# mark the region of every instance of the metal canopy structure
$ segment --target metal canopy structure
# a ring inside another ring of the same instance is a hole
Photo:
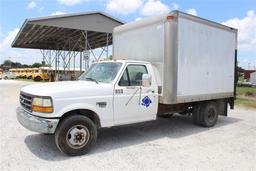
[[[122,22],[104,13],[98,12],[88,12],[86,13],[78,13],[74,14],[43,17],[34,18],[30,19],[26,19],[22,27],[13,42],[11,47],[26,48],[38,49],[59,50],[70,50],[70,47],[67,43],[67,39],[72,44],[76,43],[76,46],[72,46],[72,50],[77,51],[81,51],[86,50],[86,46],[80,46],[86,44],[85,39],[80,38],[87,36],[87,40],[90,44],[90,48],[93,49],[106,46],[106,35],[112,36],[113,28],[122,24]],[[107,43],[112,44],[112,39]]]
[[[104,13],[100,12],[87,12],[83,13],[80,13],[33,18],[31,19],[26,19],[22,26],[22,27],[12,43],[12,47],[21,48],[40,49],[43,56],[43,60],[47,65],[51,66],[55,65],[57,71],[61,64],[64,69],[76,68],[77,59],[79,59],[80,66],[80,71],[89,67],[90,56],[93,56],[93,60],[95,61],[99,60],[103,53],[105,53],[105,57],[109,57],[108,46],[112,44],[112,32],[115,27],[124,24],[123,22]],[[100,49],[101,51],[98,56],[94,53],[93,49]],[[75,57],[80,54],[80,59]]]

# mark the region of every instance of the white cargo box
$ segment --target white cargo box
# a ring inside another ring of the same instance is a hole
[[[151,62],[155,68],[158,79],[158,83],[160,96],[160,103],[167,104],[172,104],[197,101],[214,99],[232,97],[234,96],[235,58],[237,43],[237,30],[211,21],[177,11],[174,11],[168,14],[150,18],[116,27],[113,34],[113,53],[114,59],[124,59],[146,61]]]

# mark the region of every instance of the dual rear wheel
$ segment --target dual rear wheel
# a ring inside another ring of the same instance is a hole
[[[218,109],[218,104],[216,102],[213,101],[201,103],[198,105],[194,106],[192,117],[193,117],[193,122],[198,125],[206,127],[211,127],[215,125],[218,119],[219,110]]]

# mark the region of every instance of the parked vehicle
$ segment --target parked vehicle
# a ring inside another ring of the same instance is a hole
[[[26,72],[24,76],[24,78],[29,79],[30,79],[33,73],[33,69],[32,68],[28,68],[27,67]]]
[[[10,71],[8,72],[12,72],[11,73],[16,75],[16,68],[12,68],[8,70]]]
[[[17,67],[16,71],[15,75],[16,73],[16,78],[21,78],[24,73],[24,69],[22,68],[18,68]]]
[[[9,71],[5,72],[3,72],[2,77],[4,79],[15,79],[16,77],[16,76],[13,72]]]
[[[17,117],[19,122],[28,129],[40,133],[55,134],[55,141],[58,148],[68,155],[78,155],[85,154],[96,142],[98,128],[129,124],[154,120],[160,115],[173,113],[192,114],[194,123],[206,127],[211,127],[215,125],[219,115],[227,116],[227,105],[234,107],[235,89],[236,80],[235,76],[237,36],[237,30],[223,25],[177,11],[167,14],[126,24],[115,28],[113,34],[113,61],[104,61],[93,64],[88,71],[82,74],[78,81],[71,81],[30,85],[22,88],[20,94],[20,101],[21,107],[17,107]]]
[[[40,72],[38,71],[41,69],[37,68],[31,68],[31,72],[28,73],[27,76],[28,79],[33,79],[34,75]]]
[[[32,78],[34,81],[49,80],[50,78],[50,77],[48,73],[48,67],[41,67],[37,70],[34,70],[36,71],[32,74]]]
[[[28,68],[23,68],[22,67],[21,72],[19,75],[20,78],[26,78],[26,76],[28,72]]]

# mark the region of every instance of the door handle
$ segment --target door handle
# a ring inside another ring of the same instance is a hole
[[[125,88],[130,89],[135,89],[137,87],[133,86],[128,86]]]

